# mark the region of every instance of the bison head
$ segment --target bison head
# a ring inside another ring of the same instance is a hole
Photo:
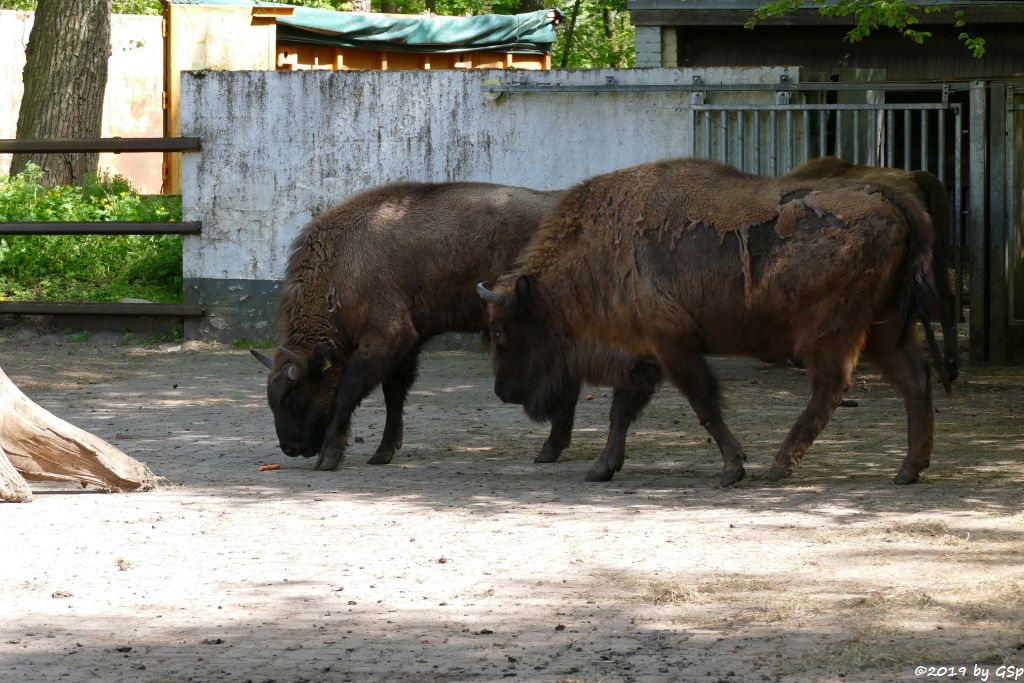
[[[559,323],[557,317],[550,314],[533,276],[523,275],[518,278],[512,287],[499,285],[497,292],[490,290],[483,283],[477,284],[477,292],[489,306],[489,338],[495,377],[495,392],[503,402],[521,404],[530,418],[536,420],[550,419],[566,400],[566,394],[573,385],[572,362],[574,345],[571,338]]]
[[[273,413],[275,426],[281,449],[286,455],[311,457],[319,452],[334,411],[335,390],[341,369],[332,358],[331,348],[326,344],[320,344],[311,352],[299,353],[280,346],[272,359],[253,351],[253,355],[270,369],[267,386],[268,403]]]

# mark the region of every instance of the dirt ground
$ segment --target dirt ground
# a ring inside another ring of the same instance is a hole
[[[722,459],[676,391],[664,387],[629,437],[626,467],[611,483],[586,483],[583,475],[603,443],[611,397],[599,387],[581,401],[573,444],[560,464],[533,464],[547,431],[493,396],[487,359],[472,352],[428,352],[408,404],[405,446],[390,466],[366,466],[384,424],[380,392],[371,395],[356,414],[348,460],[335,472],[312,472],[312,460],[286,458],[279,452],[264,395],[264,370],[245,351],[206,345],[121,346],[119,337],[82,340],[0,330],[0,367],[36,402],[147,463],[166,482],[152,493],[104,494],[52,484],[35,484],[32,504],[0,504],[0,681],[35,681],[729,681],[1024,680],[1024,643],[1024,368],[966,367],[952,399],[939,395],[934,462],[915,486],[890,485],[906,445],[902,401],[865,366],[849,396],[858,406],[841,408],[793,478],[777,485],[764,480],[775,450],[808,397],[804,373],[745,359],[717,359],[730,426],[751,453],[747,479],[731,490],[717,488]],[[280,471],[257,472],[264,463],[281,463]]]

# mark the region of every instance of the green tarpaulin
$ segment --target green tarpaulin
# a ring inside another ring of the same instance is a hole
[[[434,16],[407,16],[322,10],[251,0],[171,0],[175,4],[220,6],[295,7],[292,16],[276,16],[279,42],[327,45],[378,50],[442,53],[480,51],[493,51],[534,54],[547,54],[556,38],[554,27],[563,19],[556,9],[513,15],[487,15],[464,17]]]

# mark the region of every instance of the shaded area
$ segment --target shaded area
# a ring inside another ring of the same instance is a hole
[[[312,460],[287,458],[278,451],[264,393],[265,372],[246,352],[196,346],[135,348],[29,337],[0,342],[4,367],[28,395],[145,462],[168,482],[154,493],[108,496],[43,485],[30,509],[4,505],[3,545],[21,550],[1,565],[6,615],[0,626],[0,676],[20,680],[544,680],[910,680],[916,665],[1024,661],[1020,614],[1024,612],[1024,517],[1020,510],[1024,429],[1013,415],[1024,394],[1024,371],[968,367],[953,399],[938,398],[935,463],[914,487],[888,484],[906,445],[902,403],[865,367],[850,394],[858,406],[840,410],[793,478],[775,486],[764,482],[771,456],[808,397],[803,373],[746,360],[717,360],[729,423],[751,453],[750,478],[735,489],[717,489],[721,458],[679,395],[663,388],[627,442],[632,458],[609,484],[585,483],[582,477],[603,444],[609,398],[601,388],[585,390],[567,461],[541,467],[531,462],[547,431],[493,396],[486,358],[466,352],[426,354],[407,408],[405,445],[391,466],[365,466],[384,425],[383,401],[374,393],[356,413],[350,455],[337,472],[312,472]],[[276,472],[256,472],[262,463],[281,463]]]

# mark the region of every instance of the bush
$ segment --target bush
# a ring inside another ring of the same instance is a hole
[[[88,235],[84,236],[5,236],[0,239],[0,300],[66,300],[115,301],[128,297],[141,298],[160,303],[178,303],[182,300],[181,239],[180,235]],[[31,164],[24,172],[12,177],[0,176],[0,221],[179,221],[181,216],[180,197],[143,197],[122,177],[90,177],[83,186],[45,186],[40,183],[42,171]]]

